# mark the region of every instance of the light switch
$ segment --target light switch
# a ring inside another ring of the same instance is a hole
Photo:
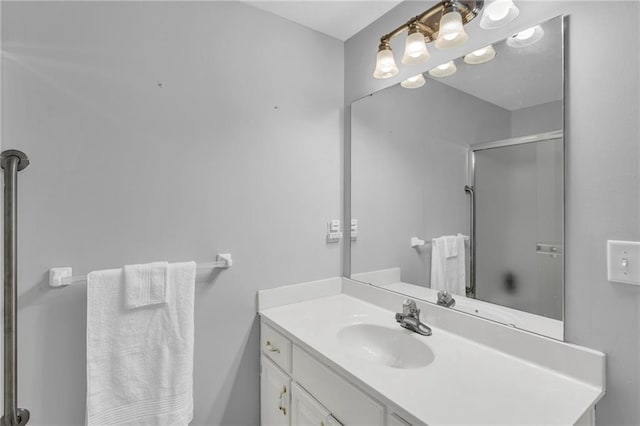
[[[640,242],[620,241],[609,240],[607,243],[607,252],[608,280],[612,282],[616,282],[628,284],[640,285]]]
[[[342,237],[342,232],[340,228],[340,220],[336,219],[327,222],[327,234],[326,241],[329,243],[336,243],[340,241]]]

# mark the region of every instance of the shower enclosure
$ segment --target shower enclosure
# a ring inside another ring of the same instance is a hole
[[[471,190],[464,188],[470,194],[471,212],[471,225],[473,237],[470,260],[473,264],[469,286],[477,299],[556,319],[562,320],[563,292],[563,140],[561,131],[471,146],[470,157]]]

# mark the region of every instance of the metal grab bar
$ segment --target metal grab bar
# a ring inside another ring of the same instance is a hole
[[[476,272],[475,274],[476,267],[475,263],[476,253],[476,245],[475,222],[475,194],[473,186],[466,185],[464,188],[465,192],[469,194],[470,198],[470,257],[469,266],[470,270],[469,287],[466,287],[466,296],[469,297],[475,298],[475,291],[476,287],[475,284]]]
[[[0,420],[1,426],[11,426],[26,425],[30,415],[28,410],[17,408],[17,172],[27,167],[29,163],[27,156],[22,151],[8,150],[0,153],[0,166],[4,171],[4,324],[4,414]]]

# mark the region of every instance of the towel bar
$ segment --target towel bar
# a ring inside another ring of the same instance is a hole
[[[427,245],[431,245],[433,240],[434,239],[427,241],[423,240],[417,237],[411,237],[410,244],[412,248],[416,248],[421,247]],[[465,243],[470,241],[470,237],[465,235],[463,235]]]
[[[86,283],[87,279],[87,275],[82,275],[72,276],[72,267],[56,267],[49,270],[49,286],[54,287],[61,287],[76,284]],[[216,269],[226,269],[232,266],[232,258],[230,253],[221,253],[216,256],[216,261],[212,262],[197,264],[197,275],[208,275]]]

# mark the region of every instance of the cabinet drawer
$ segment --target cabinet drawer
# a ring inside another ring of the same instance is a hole
[[[298,347],[293,345],[293,372],[294,378],[343,424],[350,426],[381,426],[385,424],[385,411],[383,406]]]
[[[289,373],[291,372],[291,341],[268,325],[261,323],[261,349],[263,353],[273,360],[280,368]]]

